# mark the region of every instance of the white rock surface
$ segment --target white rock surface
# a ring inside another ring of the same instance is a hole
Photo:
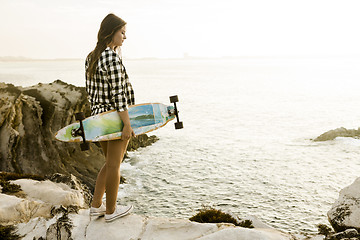
[[[325,236],[319,236],[321,235],[313,237],[310,239],[308,240],[321,240],[325,239]]]
[[[287,240],[291,239],[288,234],[283,234],[276,230],[270,229],[255,229],[241,228],[237,227],[235,228],[229,228],[221,230],[209,235],[208,235],[197,239],[200,240],[220,240],[218,239],[225,240],[279,240]]]
[[[301,234],[297,233],[299,234],[293,234],[293,236],[294,240],[324,240],[325,238],[325,236],[323,235],[305,235]]]
[[[44,181],[39,181],[28,179],[20,179],[10,182],[20,185],[24,193],[30,198],[37,199],[50,204],[55,205],[59,205],[68,206],[73,205],[78,206],[82,208],[86,208],[85,202],[83,196],[80,191],[72,189],[67,185],[63,183],[55,183],[48,180]]]
[[[330,222],[333,227],[337,231],[341,231],[347,228],[360,228],[360,178],[357,178],[352,184],[346,187],[340,191],[339,197],[327,214]]]
[[[37,217],[30,220],[29,222],[25,223],[21,223],[17,225],[17,232],[19,235],[25,237],[22,239],[30,239],[28,240],[38,239],[41,237],[45,239],[46,239],[46,233],[49,226],[55,223],[57,219],[57,218],[46,219],[41,217]]]
[[[260,228],[251,229],[236,227],[231,224],[217,224],[192,222],[184,219],[166,218],[149,217],[131,214],[107,224],[102,217],[90,219],[88,209],[79,211],[79,214],[69,214],[70,221],[73,225],[71,238],[76,239],[98,240],[101,239],[124,240],[170,240],[220,240],[237,240],[292,240],[291,236],[273,229],[264,229]],[[46,238],[46,229],[56,221],[52,219],[47,222],[42,218],[36,218],[26,224],[24,223],[18,225],[18,234],[25,236],[23,240],[30,240],[41,237]]]
[[[218,226],[215,224],[191,222],[191,221],[183,219],[157,218],[151,217],[146,221],[146,225],[144,227],[144,232],[141,237],[141,239],[157,239],[161,240],[172,239],[196,239],[200,237],[214,232],[218,230]]]
[[[5,225],[11,225],[16,223],[29,221],[32,218],[41,216],[46,217],[50,217],[50,211],[52,206],[49,204],[37,201],[29,200],[16,197],[0,193],[0,224]]]
[[[256,228],[264,228],[275,229],[269,225],[268,225],[261,221],[258,217],[251,215],[247,217],[243,220],[250,220],[252,222],[252,226],[254,226]]]
[[[7,225],[28,221],[32,218],[39,217],[43,217],[47,218],[50,217],[50,212],[53,207],[61,205],[66,206],[74,205],[83,208],[87,207],[81,191],[72,189],[64,183],[56,183],[49,181],[39,181],[28,179],[19,179],[14,181],[9,182],[20,185],[22,190],[22,195],[25,194],[24,198],[14,196],[0,193],[0,224]]]
[[[199,223],[184,219],[153,217],[138,215],[133,213],[110,223],[106,223],[103,217],[89,217],[89,208],[81,209],[84,205],[84,200],[80,190],[74,190],[62,183],[55,183],[48,181],[38,181],[26,179],[20,179],[12,182],[20,185],[23,191],[19,194],[26,194],[23,198],[0,193],[0,224],[4,223],[8,224],[17,222],[16,228],[17,234],[21,235],[23,240],[44,239],[74,239],[79,240],[83,239],[92,240],[106,239],[117,240],[196,240],[219,240],[235,239],[244,240],[292,240],[291,235],[270,228],[254,217],[255,226],[262,227],[252,229],[237,227],[232,224],[226,223]],[[77,213],[71,213],[70,205],[75,205],[81,208]],[[50,218],[50,211],[54,206],[58,206],[58,211],[54,211],[56,215]]]

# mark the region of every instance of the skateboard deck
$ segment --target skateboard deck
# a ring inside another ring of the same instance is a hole
[[[134,131],[135,135],[138,135],[150,132],[166,125],[167,123],[175,118],[174,107],[165,105],[160,103],[148,103],[146,104],[142,104],[130,106],[128,110],[131,126]],[[123,124],[117,111],[113,110],[92,116],[82,120],[83,127],[85,135],[85,140],[91,142],[106,141],[110,140],[121,139],[121,132],[123,128]],[[83,137],[74,135],[74,131],[80,128],[80,123],[73,123],[60,130],[55,134],[55,139],[66,142],[81,142]]]

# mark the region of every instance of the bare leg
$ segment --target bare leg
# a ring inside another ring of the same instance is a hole
[[[106,179],[105,183],[106,193],[106,214],[112,214],[115,210],[116,203],[118,190],[120,182],[120,166],[129,141],[127,140],[115,140],[113,141],[109,141],[107,145],[106,169]]]
[[[105,192],[106,174],[106,162],[101,169],[97,177],[92,203],[92,207],[99,208],[102,203],[102,198]],[[106,159],[107,153],[107,142],[100,142],[103,152]]]

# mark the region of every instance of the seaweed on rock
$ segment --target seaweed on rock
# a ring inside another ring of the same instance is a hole
[[[248,228],[254,228],[251,221],[249,220],[245,220],[240,222],[232,216],[230,214],[222,212],[223,211],[207,206],[203,206],[196,215],[190,218],[189,220],[194,221],[201,223],[231,223],[237,226]]]
[[[21,238],[20,236],[15,233],[15,227],[13,226],[4,226],[0,225],[0,239],[13,240],[17,240]]]
[[[327,236],[334,233],[334,232],[331,228],[324,224],[319,224],[317,225],[318,229],[318,234],[321,235]]]

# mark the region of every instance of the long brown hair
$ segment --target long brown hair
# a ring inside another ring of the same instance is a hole
[[[115,33],[124,26],[126,25],[126,22],[112,13],[110,13],[105,17],[101,23],[100,28],[98,34],[98,39],[97,44],[95,48],[88,56],[88,58],[90,58],[89,66],[87,70],[87,73],[91,76],[93,76],[95,72],[97,65],[98,60],[102,52],[106,49],[108,45],[112,40]]]

